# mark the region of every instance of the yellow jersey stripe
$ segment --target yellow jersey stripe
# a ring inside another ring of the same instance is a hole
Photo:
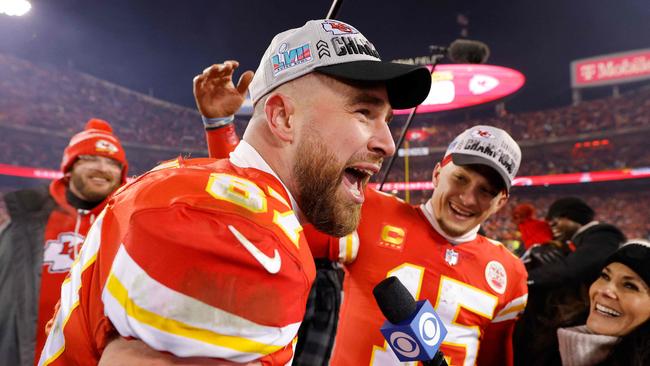
[[[246,338],[221,334],[216,333],[205,329],[198,328],[176,320],[163,317],[139,306],[130,299],[128,291],[113,273],[111,273],[107,282],[106,287],[111,294],[123,308],[127,315],[143,324],[153,327],[164,332],[196,340],[217,346],[247,353],[270,354],[281,349],[282,346],[270,345],[250,340]]]

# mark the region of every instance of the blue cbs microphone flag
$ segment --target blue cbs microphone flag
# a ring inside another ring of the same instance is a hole
[[[413,316],[399,323],[394,324],[386,320],[380,330],[386,340],[400,361],[404,362],[413,361],[430,360],[434,358],[439,348],[447,333],[447,331],[438,315],[434,310],[430,302],[426,300],[416,302],[416,310]]]

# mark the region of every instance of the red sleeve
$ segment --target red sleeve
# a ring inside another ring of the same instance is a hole
[[[324,258],[344,264],[349,264],[355,261],[359,250],[359,237],[357,231],[355,231],[345,237],[337,238],[323,233],[315,229],[312,225],[309,224],[304,226],[304,232],[310,248],[313,257],[321,259]]]
[[[486,330],[480,345],[477,361],[477,365],[486,366],[513,366],[513,355],[512,338],[515,322],[514,320],[504,321],[505,322],[492,323]]]
[[[519,229],[526,248],[528,248],[534,244],[542,244],[546,243],[552,239],[552,233],[548,224],[544,221],[531,219],[524,222],[519,225]]]
[[[504,261],[508,267],[509,284],[510,288],[507,293],[506,301],[508,301],[498,312],[483,334],[477,359],[477,365],[513,366],[513,334],[516,321],[521,315],[526,307],[528,294],[527,277],[527,273],[521,261],[508,252],[507,255],[510,256],[510,261]]]
[[[281,245],[277,235],[262,224],[232,213],[198,209],[182,204],[177,204],[168,208],[150,209],[136,213],[131,220],[128,233],[124,240],[124,246],[127,252],[141,269],[166,287],[209,305],[260,324],[272,326],[282,326],[301,321],[303,309],[298,303],[308,292],[310,283],[305,279],[298,262],[292,259],[296,255],[287,251],[288,244]],[[280,258],[281,265],[278,273],[269,273],[262,261],[251,254],[251,250],[260,251],[262,260]],[[234,234],[233,228],[255,246],[247,249]]]
[[[210,158],[220,159],[223,158],[227,158],[229,155],[235,148],[239,142],[239,138],[236,133],[233,122],[227,125],[222,127],[211,129],[206,129],[205,132],[209,155]]]
[[[307,224],[303,226],[304,232],[311,251],[314,258],[320,259],[327,258],[331,260],[337,260],[338,255],[334,257],[330,256],[331,250],[331,246],[334,238],[315,229],[313,225]]]
[[[246,362],[277,353],[279,358],[291,353],[291,344],[303,316],[311,281],[304,272],[302,263],[293,251],[294,245],[287,239],[281,239],[260,220],[253,220],[227,211],[202,209],[178,202],[170,207],[146,209],[136,213],[131,217],[128,232],[114,260],[104,296],[106,314],[122,336],[131,336],[142,340],[153,348],[170,352],[178,357],[207,357],[220,358],[236,362]]]

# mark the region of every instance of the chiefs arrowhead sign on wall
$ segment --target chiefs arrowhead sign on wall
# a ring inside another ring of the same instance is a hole
[[[522,87],[526,78],[518,71],[508,68],[499,66],[480,64],[442,64],[437,66],[432,76],[432,85],[431,90],[427,98],[418,108],[417,113],[427,113],[455,109],[477,105],[497,100],[513,93]],[[395,114],[407,114],[410,110],[396,110]]]

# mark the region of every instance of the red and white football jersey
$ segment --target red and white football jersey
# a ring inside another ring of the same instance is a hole
[[[375,285],[388,276],[397,276],[417,300],[428,299],[441,317],[448,333],[441,348],[449,365],[457,366],[482,365],[512,365],[512,332],[515,320],[525,308],[527,297],[527,273],[522,263],[501,244],[481,236],[468,242],[452,245],[435,230],[420,207],[414,207],[394,197],[368,189],[362,211],[361,223],[356,233],[340,239],[331,238],[309,231],[306,236],[313,247],[319,247],[318,241],[329,240],[330,258],[347,262],[344,293],[331,365],[399,365],[399,361],[387,344],[379,330],[385,320],[373,297],[372,291]]]
[[[127,185],[116,193],[88,233],[81,252],[62,288],[61,305],[38,365],[96,365],[107,343],[116,335],[140,339],[156,350],[169,352],[180,357],[210,357],[237,362],[259,360],[265,365],[283,365],[291,361],[293,342],[303,316],[308,295],[315,273],[313,260],[300,225],[292,210],[288,193],[276,178],[258,169],[237,167],[227,160],[198,159],[186,160],[179,159],[161,165]]]

